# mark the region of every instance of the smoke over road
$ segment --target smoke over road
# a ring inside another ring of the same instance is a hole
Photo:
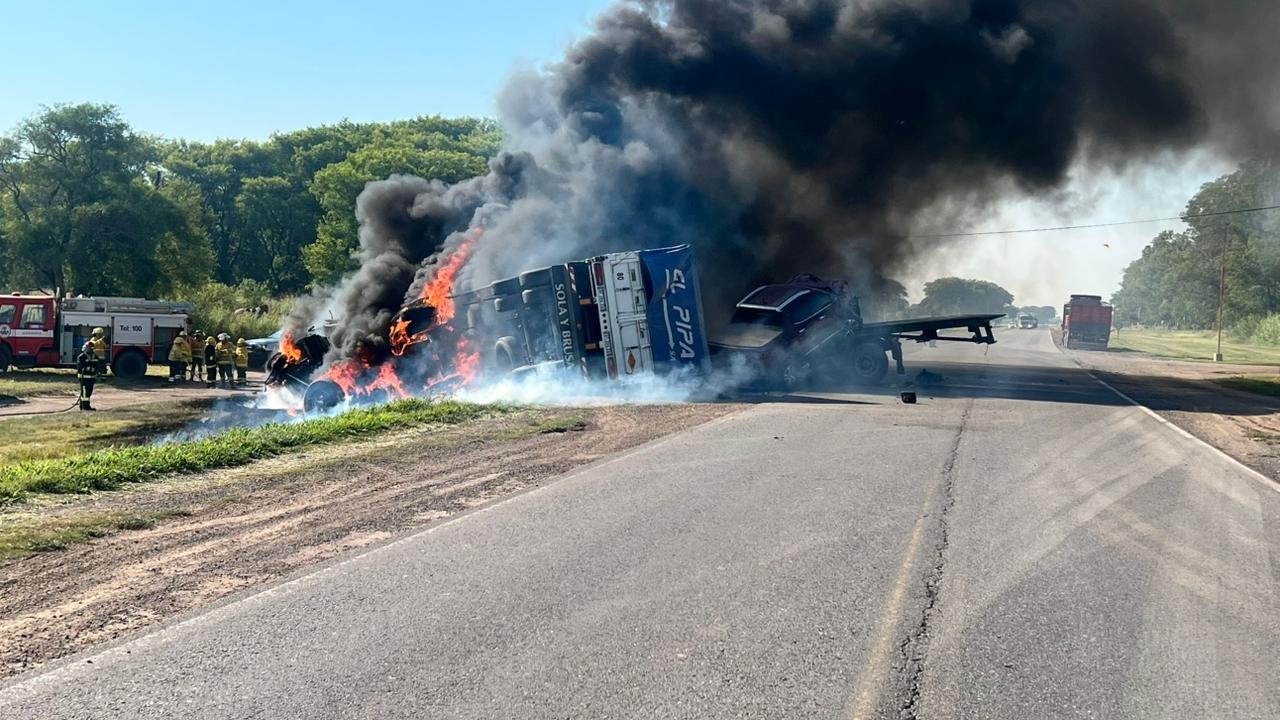
[[[337,291],[337,311],[344,320],[333,352],[350,357],[358,339],[384,344],[391,314],[432,276],[434,257],[456,245],[470,227],[483,226],[484,236],[460,279],[463,288],[536,266],[618,249],[691,243],[698,249],[708,309],[713,311],[753,282],[808,271],[843,275],[866,292],[936,241],[904,239],[912,234],[960,226],[1004,196],[1054,190],[1076,162],[1118,167],[1166,151],[1205,145],[1232,156],[1274,149],[1280,117],[1276,78],[1280,55],[1271,32],[1280,25],[1280,3],[1180,0],[969,0],[832,2],[824,0],[657,0],[615,5],[555,64],[510,78],[498,101],[509,140],[487,175],[452,185],[403,176],[370,184],[358,199],[362,268]]]

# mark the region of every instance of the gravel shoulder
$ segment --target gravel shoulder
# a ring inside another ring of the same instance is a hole
[[[121,383],[109,377],[98,382],[91,401],[95,409],[102,410],[164,402],[246,396],[261,390],[264,373],[257,371],[249,371],[245,385],[229,389],[209,388],[202,382],[167,383],[161,378],[149,377],[137,383]],[[0,396],[0,419],[79,412],[74,407],[78,399],[78,390],[72,382],[69,389],[51,390],[38,394],[14,397],[9,395]]]
[[[87,515],[124,514],[163,518],[148,528],[120,531],[60,550],[40,553],[0,566],[0,676],[10,675],[195,609],[219,599],[519,491],[537,487],[574,468],[731,412],[741,406],[726,404],[680,404],[522,410],[450,428],[423,427],[360,443],[319,448],[237,469],[142,485],[116,492],[38,500],[0,511],[0,525],[73,520]]]
[[[1187,431],[1280,483],[1280,398],[1230,388],[1217,381],[1230,377],[1276,374],[1280,369],[1274,366],[1216,364],[1161,359],[1135,353],[1064,350],[1067,355],[1125,394]]]

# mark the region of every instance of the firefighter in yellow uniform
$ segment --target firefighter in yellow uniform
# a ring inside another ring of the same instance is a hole
[[[249,351],[246,339],[242,337],[237,340],[234,356],[234,363],[237,383],[245,383],[247,380],[247,371],[249,363]]]
[[[214,335],[210,334],[205,341],[204,353],[207,384],[208,388],[214,388],[217,382],[216,345],[217,341]]]
[[[105,329],[98,327],[93,330],[88,344],[91,348],[94,354],[97,364],[98,375],[105,375],[107,371],[109,358],[109,345],[105,337]]]
[[[234,346],[227,333],[219,333],[218,342],[215,348],[215,355],[220,387],[230,388],[234,361]]]
[[[99,364],[91,342],[86,341],[76,359],[77,376],[80,388],[79,409],[83,411],[91,411],[95,410],[90,403],[97,377]]]
[[[168,360],[169,364],[169,382],[176,382],[185,379],[187,366],[192,357],[192,351],[187,339],[186,330],[180,330],[174,339],[170,348]]]
[[[198,379],[204,381],[205,338],[202,331],[196,330],[192,335],[190,344],[191,354],[191,363],[189,367],[189,379],[194,382]]]

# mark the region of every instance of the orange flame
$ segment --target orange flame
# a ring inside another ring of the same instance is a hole
[[[390,329],[389,338],[392,354],[398,357],[403,356],[409,347],[428,340],[430,331],[446,324],[454,317],[456,312],[455,303],[452,297],[453,287],[457,274],[469,259],[476,241],[482,232],[477,228],[454,250],[437,270],[435,276],[423,288],[419,296],[419,300],[434,309],[436,314],[431,327],[414,334],[409,333],[410,322],[406,319],[397,320]]]
[[[409,395],[396,372],[394,363],[388,362],[380,366],[378,373],[372,382],[365,388],[366,392],[373,392],[379,390],[384,390],[391,399],[405,398]]]
[[[463,384],[471,382],[476,376],[480,369],[481,357],[479,352],[470,351],[469,343],[464,339],[458,343],[458,353],[456,363],[457,373]]]
[[[355,360],[345,360],[332,364],[320,379],[327,379],[338,385],[347,396],[357,395],[358,379],[361,369]]]
[[[414,343],[414,338],[409,334],[408,329],[410,324],[408,320],[402,319],[392,324],[389,334],[389,340],[393,355],[402,356],[409,346]]]
[[[418,300],[434,309],[435,315],[428,328],[410,335],[411,320],[402,317],[391,325],[388,338],[393,357],[376,366],[376,375],[370,358],[359,356],[331,364],[320,378],[336,383],[347,398],[369,395],[380,390],[392,399],[411,396],[397,372],[397,360],[411,346],[428,340],[431,332],[441,327],[452,334],[449,322],[455,317],[456,309],[452,294],[456,276],[469,259],[482,231],[477,228],[454,250],[438,268],[434,277],[422,289]],[[452,367],[426,382],[424,389],[429,390],[447,382],[452,386],[467,384],[480,372],[481,358],[479,353],[472,351],[466,337],[460,337],[456,343],[452,359]],[[290,333],[282,337],[281,352],[292,361],[302,359],[302,351],[294,344]]]
[[[466,385],[476,377],[480,370],[481,360],[480,354],[471,350],[469,340],[463,336],[457,343],[452,372],[445,373],[429,381],[426,387],[428,391],[444,385],[450,387]]]
[[[439,268],[431,281],[423,289],[419,299],[436,309],[435,325],[442,325],[452,320],[455,314],[455,304],[451,296],[456,275],[470,257],[474,245],[480,233],[476,231],[466,238]]]
[[[300,348],[294,343],[292,331],[286,331],[282,336],[279,350],[289,364],[296,364],[302,361],[303,354]]]

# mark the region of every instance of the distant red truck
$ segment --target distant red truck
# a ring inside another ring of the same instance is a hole
[[[1099,295],[1072,295],[1070,301],[1063,306],[1062,321],[1062,334],[1065,348],[1107,349],[1112,326],[1113,308],[1110,304],[1104,303]]]

